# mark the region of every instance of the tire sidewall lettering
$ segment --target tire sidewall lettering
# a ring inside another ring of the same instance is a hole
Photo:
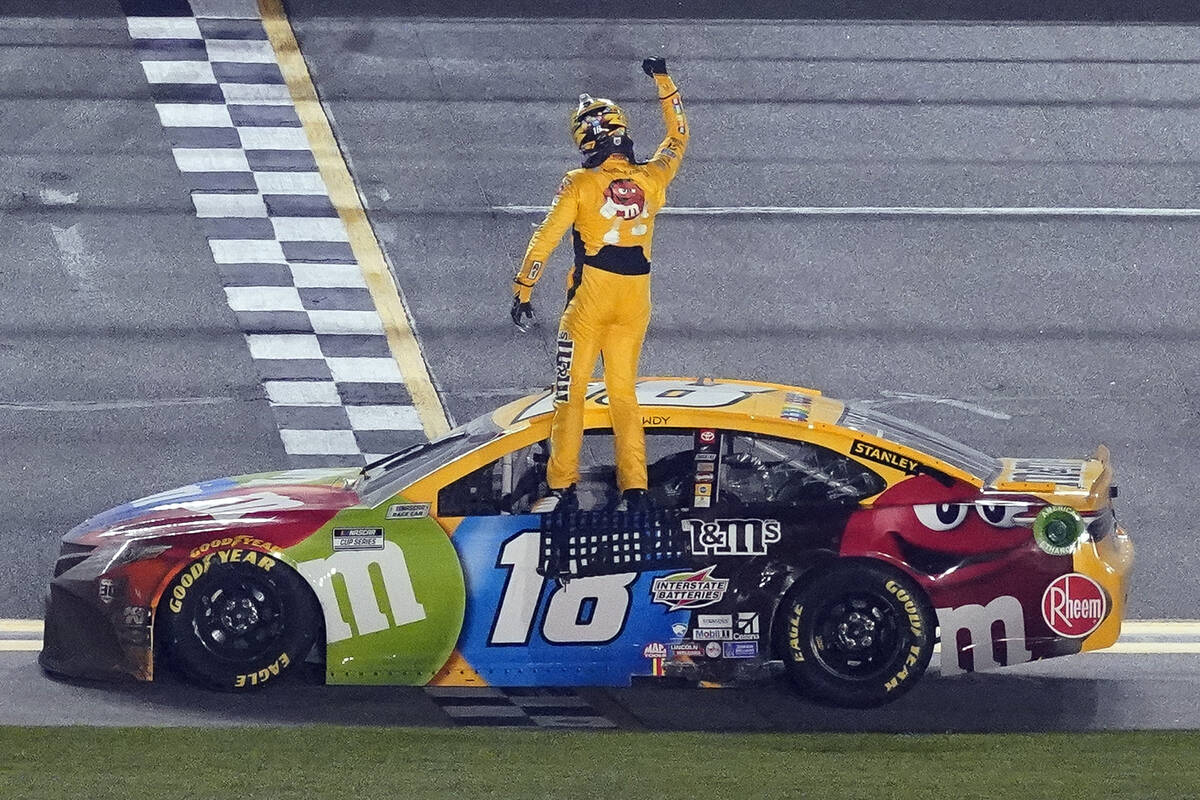
[[[177,574],[170,591],[168,607],[172,613],[181,613],[190,590],[199,579],[208,573],[214,564],[241,563],[250,564],[267,573],[277,564],[278,553],[270,554],[261,551],[233,548],[210,552],[187,566]]]

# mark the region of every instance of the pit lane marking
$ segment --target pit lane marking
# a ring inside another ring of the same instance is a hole
[[[359,265],[377,312],[384,324],[384,331],[427,436],[433,438],[449,431],[449,416],[436,390],[416,336],[402,291],[394,280],[364,209],[357,189],[334,135],[280,0],[259,0],[258,8],[270,43],[332,202],[347,231],[349,243]]]
[[[1021,217],[1093,217],[1126,218],[1150,217],[1167,218],[1189,218],[1200,217],[1200,208],[1110,207],[1069,207],[1047,206],[1015,207],[990,206],[966,207],[886,206],[753,206],[692,207],[669,206],[658,212],[664,215],[699,216],[740,216],[744,215],[793,216],[956,216]],[[515,205],[491,206],[492,211],[510,214],[544,214],[549,210],[549,206]]]

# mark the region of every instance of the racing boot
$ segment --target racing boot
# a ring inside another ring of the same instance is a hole
[[[550,489],[549,494],[534,502],[530,508],[530,513],[548,513],[554,511],[571,511],[578,510],[578,500],[576,492],[576,485],[572,484],[564,489]]]
[[[646,489],[636,488],[638,489],[628,489],[623,492],[621,499],[616,508],[617,512],[647,512],[652,510],[649,496]]]

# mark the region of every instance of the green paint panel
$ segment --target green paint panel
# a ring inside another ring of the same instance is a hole
[[[454,649],[463,623],[466,599],[462,569],[450,538],[432,518],[386,520],[388,506],[407,502],[398,497],[374,509],[355,507],[343,510],[309,538],[284,552],[313,586],[325,610],[327,633],[327,682],[335,684],[425,684],[442,668]],[[337,549],[334,544],[335,531],[341,532]],[[382,529],[382,540],[374,534]]]

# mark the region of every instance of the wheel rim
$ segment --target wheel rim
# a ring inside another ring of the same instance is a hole
[[[199,596],[193,621],[193,628],[198,639],[209,653],[222,660],[236,662],[258,659],[272,650],[285,631],[285,614],[278,593],[273,585],[265,579],[247,576],[226,581]]]
[[[895,656],[902,643],[898,615],[888,597],[868,592],[854,592],[834,598],[816,610],[810,638],[811,648],[819,664],[827,671],[840,678],[852,680],[868,680],[883,672]]]

